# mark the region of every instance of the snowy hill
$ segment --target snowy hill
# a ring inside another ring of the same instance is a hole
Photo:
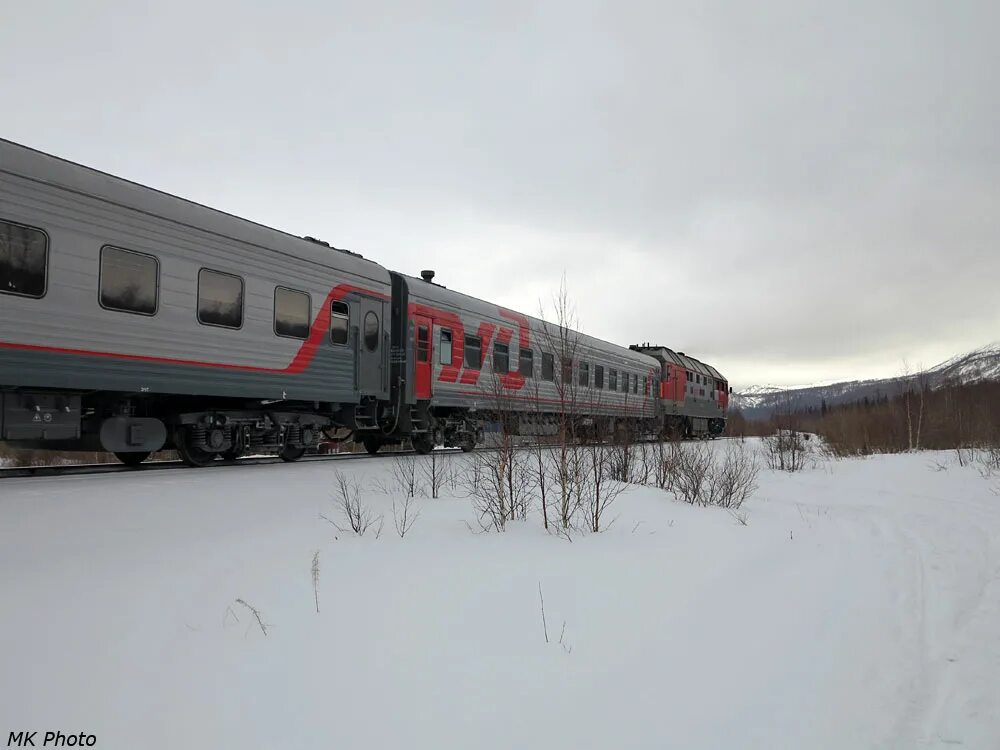
[[[772,386],[753,386],[733,395],[732,404],[741,410],[748,419],[764,419],[779,411],[793,411],[810,408],[818,408],[824,401],[830,406],[898,394],[907,381],[921,380],[933,388],[945,385],[960,385],[1000,379],[1000,341],[968,353],[954,357],[909,378],[898,377],[845,382],[785,389]]]

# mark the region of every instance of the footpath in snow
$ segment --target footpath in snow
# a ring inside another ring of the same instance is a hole
[[[341,533],[319,515],[334,516],[334,471],[357,477],[369,489],[392,472],[392,459],[2,480],[0,490],[0,733],[28,730],[94,734],[97,748],[409,748],[724,748],[815,748],[1000,748],[1000,481],[952,464],[950,455],[927,453],[821,463],[797,475],[763,471],[743,525],[723,510],[688,506],[657,489],[630,487],[613,505],[611,529],[566,540],[545,532],[537,512],[504,533],[479,533],[470,501],[447,489],[445,498],[418,500],[420,517],[403,540],[392,527],[392,495],[366,490],[365,505],[386,519],[381,536]],[[543,634],[538,588],[544,596],[549,643]],[[248,607],[258,610],[266,636]]]

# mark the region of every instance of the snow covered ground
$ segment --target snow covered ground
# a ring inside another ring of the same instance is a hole
[[[610,531],[564,540],[544,532],[537,517],[504,533],[473,534],[474,514],[466,498],[421,499],[421,516],[404,540],[392,528],[391,498],[372,491],[364,499],[387,519],[381,537],[345,535],[318,517],[331,514],[334,470],[372,480],[391,471],[391,459],[0,480],[0,731],[55,730],[96,734],[98,748],[719,748],[1000,748],[1000,499],[997,480],[984,479],[973,469],[936,467],[950,456],[927,453],[825,463],[794,476],[763,472],[744,527],[725,511],[685,506],[656,489],[632,488],[618,499]],[[268,628],[265,636],[237,598],[258,609]],[[318,615],[310,568],[319,549]],[[538,585],[542,585],[550,642],[544,640]]]

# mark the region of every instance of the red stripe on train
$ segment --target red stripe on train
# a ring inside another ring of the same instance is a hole
[[[207,367],[247,372],[258,372],[288,375],[302,374],[311,362],[330,327],[330,307],[332,302],[340,300],[352,293],[356,293],[389,301],[388,295],[349,284],[342,284],[331,289],[311,328],[310,333],[291,362],[285,368],[274,368],[224,363],[220,363],[81,349],[6,342],[0,342],[0,349],[4,349],[107,358],[132,361],[199,367]]]

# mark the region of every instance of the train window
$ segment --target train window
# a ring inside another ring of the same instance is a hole
[[[364,344],[366,349],[370,352],[374,352],[378,347],[379,343],[379,316],[373,311],[369,311],[365,314],[363,329]],[[427,333],[425,328],[425,338]]]
[[[629,392],[630,374],[626,372],[622,372],[622,392],[627,394]]]
[[[595,365],[594,380],[594,389],[604,389],[604,367],[600,365]]]
[[[589,387],[590,383],[590,377],[589,364],[585,362],[581,362],[578,371],[578,384],[583,387]]]
[[[573,375],[573,366],[572,359],[566,358],[561,360],[561,383],[568,385],[572,385]]]
[[[526,377],[533,377],[533,350],[524,348],[520,348],[519,351],[519,363],[518,370],[520,374]]]
[[[331,303],[330,335],[332,344],[344,345],[348,343],[350,318],[350,309],[347,303],[336,301]]]
[[[159,261],[153,256],[109,246],[101,247],[100,259],[99,300],[102,307],[112,310],[145,315],[154,315],[157,310]]]
[[[643,376],[643,382],[642,391],[643,395],[649,395],[649,376]]]
[[[498,373],[505,374],[509,372],[509,345],[495,341],[493,353],[493,369],[494,373]]]
[[[609,369],[609,389],[612,391],[617,391],[618,385],[618,375],[617,370],[613,369]]]
[[[417,338],[416,349],[418,362],[426,363],[429,362],[430,349],[429,340],[429,332],[428,327],[424,325],[420,325],[417,329]]]
[[[206,325],[230,328],[241,328],[243,323],[244,285],[242,277],[202,268],[198,276],[198,321]]]
[[[482,361],[481,346],[481,338],[472,336],[465,336],[465,366],[471,369],[480,370]]]
[[[633,373],[632,378],[632,394],[638,394],[638,375]]]
[[[0,293],[39,298],[45,296],[47,280],[47,262],[48,236],[41,230],[32,228],[0,220]]]
[[[554,381],[554,354],[542,352],[542,380]]]
[[[311,300],[309,294],[283,287],[276,287],[274,297],[274,333],[279,336],[306,340],[309,335],[311,319]]]
[[[440,337],[439,360],[441,364],[448,365],[452,364],[452,331],[449,329],[441,329]]]

